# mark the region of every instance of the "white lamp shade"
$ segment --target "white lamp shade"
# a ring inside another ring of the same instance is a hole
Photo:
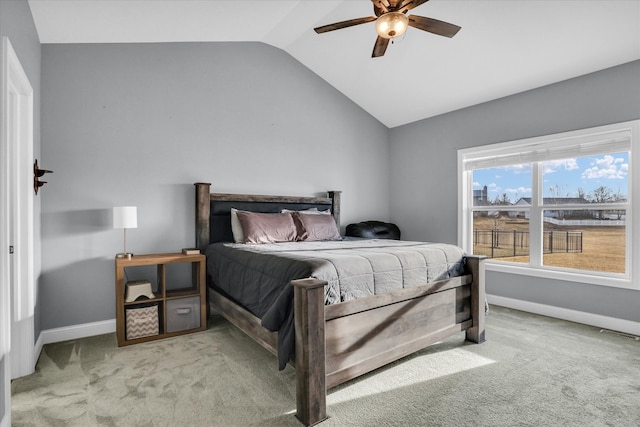
[[[137,228],[137,207],[133,206],[127,206],[123,207],[113,207],[113,228]]]
[[[380,37],[387,39],[391,39],[402,36],[406,32],[409,21],[408,17],[404,13],[398,12],[388,12],[378,17],[376,21],[376,29]]]

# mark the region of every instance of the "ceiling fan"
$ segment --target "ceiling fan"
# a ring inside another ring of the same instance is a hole
[[[318,27],[313,29],[319,34],[370,22],[376,21],[376,29],[378,34],[371,57],[379,57],[384,55],[390,40],[403,35],[409,26],[435,34],[452,38],[462,27],[431,18],[414,15],[405,15],[408,11],[427,2],[429,0],[372,0],[375,16],[352,19]]]

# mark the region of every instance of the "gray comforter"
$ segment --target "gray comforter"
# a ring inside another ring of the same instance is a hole
[[[212,286],[237,302],[262,320],[263,326],[272,331],[278,331],[280,369],[284,368],[294,350],[293,311],[293,291],[290,280],[312,277],[327,281],[325,289],[325,304],[332,304],[368,296],[426,284],[433,281],[458,276],[464,273],[464,253],[458,246],[445,244],[387,240],[365,240],[359,239],[325,242],[298,242],[256,245],[224,243],[213,244],[206,250],[208,278]]]

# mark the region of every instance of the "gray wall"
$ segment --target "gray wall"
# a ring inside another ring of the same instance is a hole
[[[28,77],[34,92],[34,154],[37,158],[40,154],[40,79],[41,49],[38,37],[28,4],[26,0],[15,0],[13,1],[0,1],[0,38],[4,36],[8,37]],[[35,258],[34,262],[35,274],[38,279],[40,268],[40,201],[36,196],[34,206]],[[10,410],[4,406],[5,396],[5,385],[10,379],[4,377],[6,359],[0,354],[0,420],[5,415],[5,411]],[[36,340],[40,331],[39,316],[40,304],[36,308],[34,323],[36,328],[35,336]],[[2,44],[0,42],[0,59],[4,56]],[[3,252],[9,248],[1,248]]]
[[[42,244],[41,325],[46,329],[114,318],[112,255],[122,249],[122,231],[111,229],[111,206],[131,204],[139,207],[139,228],[128,232],[128,249],[136,253],[174,251],[193,244],[193,181],[212,181],[214,191],[312,195],[326,189],[343,189],[343,224],[364,219],[392,220],[401,226],[404,238],[457,243],[456,149],[636,119],[640,117],[639,61],[389,130],[284,52],[259,43],[84,45],[44,45],[42,49],[42,100],[43,165],[56,171],[42,193]],[[639,292],[489,272],[488,289],[492,294],[638,321]]]
[[[42,101],[43,165],[55,171],[42,191],[42,329],[47,329],[115,318],[113,254],[122,251],[123,231],[111,229],[111,207],[123,205],[138,206],[138,228],[127,232],[127,249],[137,254],[176,251],[194,244],[194,181],[211,182],[213,191],[267,194],[317,195],[326,190],[342,190],[343,225],[365,219],[388,219],[389,152],[388,129],[283,51],[260,43],[162,44],[42,45]]]
[[[392,129],[390,133],[391,173],[391,220],[401,225],[403,238],[421,240],[457,243],[457,150],[470,147],[586,128],[640,118],[640,60],[630,63],[533,90]],[[640,322],[640,292],[585,284],[487,272],[487,291],[491,294]]]

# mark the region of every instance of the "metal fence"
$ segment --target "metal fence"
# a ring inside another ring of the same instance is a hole
[[[474,254],[487,256],[491,258],[523,256],[529,256],[530,239],[528,231],[512,230],[479,230],[477,228],[474,232]],[[545,254],[556,253],[581,253],[583,246],[583,236],[582,231],[545,231],[543,234],[543,251]]]

